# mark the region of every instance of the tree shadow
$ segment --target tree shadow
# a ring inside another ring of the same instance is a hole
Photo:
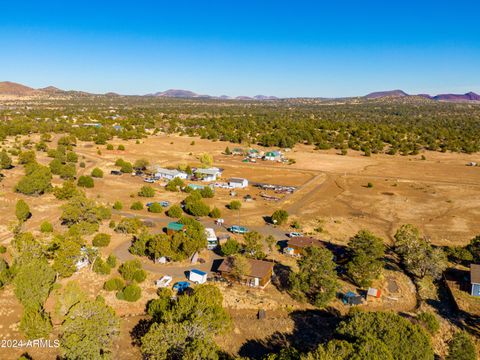
[[[290,333],[282,333],[278,331],[264,339],[253,339],[246,342],[239,351],[240,356],[252,359],[260,359],[267,354],[273,352],[277,352],[284,348],[293,347],[299,349],[303,352],[311,351],[317,348],[321,344],[331,339],[333,334],[341,319],[336,310],[326,308],[322,310],[298,310],[288,314],[294,323],[294,330]]]
[[[288,290],[290,286],[290,282],[289,281],[290,275],[292,272],[291,267],[280,263],[275,263],[274,268],[274,272],[275,276],[272,279],[272,283],[278,290],[283,292]]]
[[[131,344],[134,346],[140,347],[141,345],[141,339],[148,331],[153,323],[153,320],[149,319],[141,319],[133,328],[130,332]]]

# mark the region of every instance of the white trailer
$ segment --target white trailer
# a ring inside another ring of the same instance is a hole
[[[193,269],[189,271],[189,280],[197,284],[202,284],[206,282],[207,280],[207,273],[196,269]]]

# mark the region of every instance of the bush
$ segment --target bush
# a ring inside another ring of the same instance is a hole
[[[113,204],[113,209],[118,210],[122,210],[123,208],[123,206],[122,202],[118,201],[115,201],[114,206]]]
[[[84,176],[80,176],[77,182],[77,185],[81,187],[89,188],[93,188],[94,186],[94,181],[92,177],[83,175]]]
[[[118,144],[117,150],[124,151],[125,150],[125,146],[121,144],[119,146]]]
[[[85,168],[86,166],[85,162],[81,161],[83,162],[80,162],[79,167],[81,168]]]
[[[49,233],[53,232],[53,226],[50,222],[46,221],[43,221],[40,227],[40,231],[43,233]]]
[[[137,233],[140,228],[141,228],[143,224],[140,219],[134,218],[123,218],[118,224],[115,229],[116,232],[122,233],[133,234]]]
[[[106,149],[109,150],[113,150],[114,148],[115,147],[111,144],[107,144]]]
[[[120,167],[120,171],[123,173],[132,173],[133,171],[133,167],[131,163],[129,162],[123,162]]]
[[[433,313],[429,312],[423,312],[419,314],[418,314],[417,318],[427,331],[433,335],[438,332],[440,328],[440,324],[438,319],[437,318]]]
[[[126,281],[130,281],[143,282],[146,278],[146,272],[142,268],[142,266],[139,260],[131,260],[125,262],[119,267],[118,271]]]
[[[241,203],[239,200],[233,200],[229,203],[228,208],[231,210],[240,210],[242,204]]]
[[[214,196],[214,191],[208,186],[207,186],[200,190],[200,192],[202,197],[205,198],[213,198]]]
[[[116,266],[117,260],[116,256],[112,254],[110,254],[107,259],[106,262],[107,263],[109,267],[114,268]]]
[[[200,200],[196,200],[194,201],[190,201],[185,204],[185,208],[186,212],[194,216],[208,216],[210,212],[210,208],[207,204]]]
[[[2,254],[6,253],[7,249],[4,245],[0,245],[0,254]]]
[[[215,207],[210,211],[209,216],[209,217],[214,218],[220,218],[221,216],[221,211],[216,207]]]
[[[132,205],[130,207],[131,210],[142,210],[143,208],[143,204],[140,202],[139,201],[132,203]]]
[[[183,212],[182,208],[178,205],[174,205],[168,209],[167,212],[167,216],[174,218],[178,218],[182,217],[183,213]]]
[[[52,177],[50,169],[48,167],[33,163],[27,166],[26,167],[26,174],[18,183],[15,188],[15,191],[28,195],[40,195],[44,193],[51,188],[51,181]]]
[[[174,192],[178,192],[179,190],[180,189],[184,187],[185,185],[182,179],[178,178],[174,178],[168,182],[165,188],[168,191]]]
[[[94,261],[93,267],[93,271],[98,274],[105,275],[111,274],[110,273],[111,269],[105,261],[99,257]]]
[[[111,238],[112,237],[108,234],[104,233],[99,233],[97,234],[96,234],[92,241],[92,245],[96,247],[105,247],[109,245]]]
[[[142,187],[138,193],[139,196],[144,197],[154,197],[155,195],[155,190],[153,187],[146,185],[147,186],[142,186]]]
[[[445,360],[477,360],[475,346],[470,337],[466,332],[460,331],[455,334],[449,343],[449,353]]]
[[[367,184],[367,188],[373,188],[374,185],[372,184],[374,183],[368,182]]]
[[[110,279],[105,282],[103,288],[107,291],[118,291],[124,288],[125,284],[123,280],[119,277],[115,277],[115,278]]]
[[[230,238],[225,243],[221,245],[221,252],[223,256],[230,256],[236,254],[240,251],[241,247],[237,240]]]
[[[30,209],[28,205],[24,200],[21,199],[17,201],[16,206],[15,213],[17,218],[20,223],[22,223],[29,219],[31,215]]]
[[[159,203],[155,202],[148,207],[148,211],[152,213],[161,213],[163,210],[162,206]]]
[[[289,216],[288,212],[284,210],[280,209],[279,210],[275,210],[271,217],[273,223],[279,225],[281,225],[287,221]]]
[[[117,293],[116,297],[121,300],[129,301],[130,302],[134,302],[140,299],[141,295],[141,289],[138,285],[132,284],[127,286],[122,290]]]
[[[103,178],[104,174],[104,172],[99,168],[97,167],[93,169],[91,173],[91,176],[95,178]]]

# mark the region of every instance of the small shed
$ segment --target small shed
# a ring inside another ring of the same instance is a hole
[[[367,291],[367,297],[378,298],[382,297],[381,296],[381,290],[374,288],[369,287]]]
[[[167,226],[167,233],[168,235],[172,235],[177,232],[186,230],[185,229],[185,225],[177,222],[170,222]]]
[[[189,271],[189,280],[197,284],[202,284],[206,282],[207,280],[207,273],[196,269],[193,269]]]
[[[248,185],[248,180],[244,178],[230,178],[228,181],[228,185],[233,188],[246,188]]]
[[[480,297],[480,264],[471,264],[470,269],[470,273],[471,291],[471,295],[475,297]]]

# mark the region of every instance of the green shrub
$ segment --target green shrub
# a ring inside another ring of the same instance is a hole
[[[122,210],[123,208],[123,206],[122,202],[118,201],[115,201],[114,206],[113,204],[113,209],[118,210]]]
[[[143,204],[140,202],[139,201],[132,203],[132,205],[130,207],[131,210],[142,210],[143,208]]]
[[[108,234],[104,233],[99,233],[97,234],[96,234],[92,241],[92,245],[96,247],[105,247],[109,245],[111,238],[112,237]]]
[[[178,205],[174,205],[168,209],[167,212],[167,216],[174,218],[178,218],[182,217],[183,213],[183,212],[182,208]]]
[[[49,233],[53,232],[53,226],[50,222],[46,221],[43,221],[40,227],[40,231],[43,233]]]
[[[124,288],[125,284],[123,280],[119,277],[115,277],[115,278],[110,279],[105,282],[103,288],[107,291],[118,291]]]
[[[17,201],[16,206],[15,213],[17,218],[19,222],[23,223],[31,217],[31,214],[30,209],[28,205],[24,200],[21,199]]]
[[[97,167],[93,169],[91,173],[91,176],[97,178],[103,178],[104,174],[104,172],[99,168]]]
[[[280,209],[274,211],[271,217],[273,223],[279,225],[281,225],[287,221],[289,216],[288,212],[284,210]]]
[[[221,251],[222,255],[226,256],[230,256],[236,254],[240,251],[241,247],[237,240],[230,238],[225,243],[221,245]]]
[[[137,285],[133,284],[129,284],[131,285],[126,286],[123,290],[119,291],[116,296],[118,299],[127,301],[132,302],[134,302],[140,299],[141,295],[141,288]]]
[[[159,203],[155,202],[148,207],[148,211],[152,213],[161,213],[163,210],[162,206]]]
[[[87,175],[82,175],[84,176],[80,176],[77,182],[77,185],[81,187],[89,188],[93,188],[94,186],[94,181],[92,177]]]
[[[0,245],[0,254],[2,254],[6,253],[7,249],[4,245]]]
[[[143,226],[143,224],[140,219],[136,218],[123,218],[118,224],[115,229],[116,232],[122,233],[133,234],[137,233],[139,229]]]
[[[94,261],[93,267],[93,271],[98,274],[105,275],[111,274],[110,273],[111,269],[105,261],[99,257]]]
[[[119,267],[118,271],[126,281],[130,281],[143,282],[146,278],[146,272],[142,268],[142,266],[139,260],[131,260],[125,262]]]
[[[239,200],[233,200],[229,203],[228,208],[231,210],[238,210],[240,209],[242,204],[241,203]]]
[[[146,186],[142,186],[142,187],[138,193],[139,196],[144,197],[154,197],[155,195],[155,189],[152,187],[148,185],[144,185]]]
[[[423,312],[419,314],[418,314],[417,318],[420,322],[427,330],[427,331],[433,335],[438,332],[440,328],[440,324],[438,319],[433,313],[429,312]]]
[[[121,144],[119,146],[118,144],[117,150],[124,151],[125,150],[125,146]]]
[[[112,254],[110,254],[107,259],[106,262],[111,268],[114,268],[116,266],[117,260],[116,256]]]
[[[109,150],[113,150],[114,148],[115,147],[111,144],[107,144],[106,149]]]
[[[453,337],[449,343],[449,352],[446,360],[477,360],[475,345],[472,340],[470,336],[464,331],[460,331],[455,333]]]

